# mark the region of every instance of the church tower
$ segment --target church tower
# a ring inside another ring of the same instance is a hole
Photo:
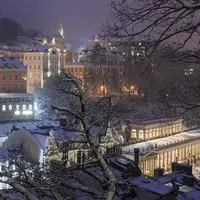
[[[60,26],[58,30],[59,34],[62,39],[64,39],[65,35],[64,37],[64,31],[63,26],[61,21]]]

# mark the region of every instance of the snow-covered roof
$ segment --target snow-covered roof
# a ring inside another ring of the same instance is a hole
[[[193,138],[200,137],[200,129],[196,129],[191,131],[185,132],[175,135],[163,138],[157,139],[152,140],[138,143],[127,145],[123,146],[122,149],[123,153],[129,152],[130,153],[134,153],[134,148],[139,148],[141,153],[147,152],[146,153],[151,151],[156,148],[167,146],[173,144],[175,144],[181,142],[186,141]]]
[[[136,121],[132,124],[139,125],[145,125],[143,126],[147,125],[159,123],[172,123],[178,120],[179,120],[179,121],[183,119],[171,118],[155,118],[153,119],[142,119],[134,120]]]
[[[10,122],[0,123],[0,137],[4,137],[8,135],[9,133],[10,135],[10,133],[13,128],[16,129],[23,129],[32,130],[37,131],[35,130],[40,129],[40,132],[42,132],[42,129],[37,127],[48,127],[52,126],[59,127],[59,122],[57,121],[28,121],[26,122]]]
[[[15,58],[0,58],[0,69],[18,69],[25,70],[26,68],[24,65],[19,59]]]
[[[0,98],[8,98],[23,97],[32,97],[33,99],[34,96],[32,94],[28,93],[0,93]]]
[[[42,52],[48,52],[49,46],[47,45],[43,45],[39,44],[33,47],[34,52],[35,51]]]
[[[39,145],[41,149],[45,150],[48,144],[49,138],[49,136],[39,134],[35,134],[34,132],[34,134],[30,133],[35,142]]]

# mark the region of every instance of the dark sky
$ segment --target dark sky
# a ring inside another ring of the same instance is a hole
[[[62,21],[65,29],[66,42],[70,42],[77,46],[81,46],[85,44],[88,38],[93,35],[99,31],[102,25],[108,17],[110,12],[110,8],[108,4],[110,0],[0,0],[0,7],[2,10],[2,17],[8,17],[14,19],[27,28],[34,28],[42,31],[49,34],[56,34],[59,23]]]

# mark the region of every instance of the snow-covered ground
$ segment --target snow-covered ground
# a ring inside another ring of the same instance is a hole
[[[191,131],[185,132],[175,135],[167,137],[144,142],[133,144],[123,146],[122,149],[123,153],[132,153],[134,152],[134,148],[139,148],[141,153],[145,152],[149,152],[156,148],[162,147],[165,146],[172,144],[178,143],[190,139],[197,137],[200,137],[200,129],[196,129]]]

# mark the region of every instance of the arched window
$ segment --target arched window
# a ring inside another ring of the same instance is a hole
[[[23,110],[26,110],[26,106],[27,105],[23,104]]]
[[[16,110],[19,111],[19,105],[16,105]]]
[[[6,105],[3,105],[2,107],[2,111],[4,111],[5,113],[6,109]]]
[[[12,108],[12,105],[9,105],[9,109],[11,112]]]
[[[29,110],[32,110],[33,107],[32,104],[29,104]]]

